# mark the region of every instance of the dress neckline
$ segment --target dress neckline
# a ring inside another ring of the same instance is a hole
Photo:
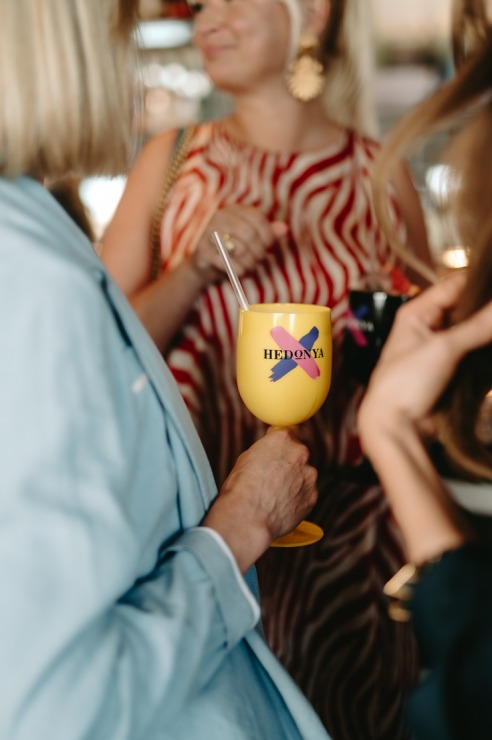
[[[248,142],[243,141],[237,138],[225,128],[223,121],[213,121],[213,137],[220,142],[223,142],[236,151],[246,155],[258,154],[275,159],[314,157],[318,158],[334,156],[345,149],[350,141],[356,134],[350,129],[341,128],[339,134],[330,141],[330,143],[323,147],[314,149],[283,151],[274,151],[262,148]]]

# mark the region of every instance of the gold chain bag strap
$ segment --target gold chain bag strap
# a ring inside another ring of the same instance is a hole
[[[182,165],[187,155],[190,143],[196,127],[191,125],[179,130],[173,149],[171,153],[170,161],[165,174],[162,185],[158,204],[154,213],[151,229],[151,281],[154,281],[160,273],[162,260],[161,255],[160,238],[161,224],[164,212],[169,200],[172,188],[176,181]]]

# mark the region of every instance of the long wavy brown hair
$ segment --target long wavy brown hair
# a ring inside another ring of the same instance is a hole
[[[467,59],[460,57],[460,68],[453,80],[443,86],[432,96],[410,112],[395,126],[384,145],[375,171],[374,188],[376,210],[394,250],[405,261],[408,253],[399,240],[388,211],[387,187],[394,165],[417,140],[439,129],[446,123],[459,121],[460,127],[446,156],[457,185],[451,204],[461,238],[469,250],[468,280],[460,304],[450,320],[456,323],[470,316],[492,299],[492,210],[490,198],[492,191],[492,32],[482,24],[480,35],[475,35],[475,46],[466,48]],[[492,444],[480,432],[479,419],[484,407],[484,399],[492,387],[492,344],[468,354],[461,363],[455,376],[437,406],[441,440],[450,459],[458,469],[473,478],[492,480]]]
[[[487,13],[483,0],[454,0],[452,7],[452,44],[454,63],[456,68],[460,68],[474,50],[486,41],[489,28]]]

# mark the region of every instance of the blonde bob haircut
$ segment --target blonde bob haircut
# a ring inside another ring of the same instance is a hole
[[[131,32],[136,18],[136,0],[0,0],[0,175],[11,178],[27,173],[40,177],[58,178],[70,174],[81,176],[101,174],[114,175],[127,168],[132,134],[132,122],[134,102],[134,52]]]

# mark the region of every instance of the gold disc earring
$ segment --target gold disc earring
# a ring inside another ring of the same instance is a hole
[[[313,56],[313,52],[319,43],[313,34],[306,32],[302,32],[300,40],[297,58],[288,66],[286,79],[288,90],[295,99],[305,102],[315,99],[321,94],[325,82],[323,65]]]

